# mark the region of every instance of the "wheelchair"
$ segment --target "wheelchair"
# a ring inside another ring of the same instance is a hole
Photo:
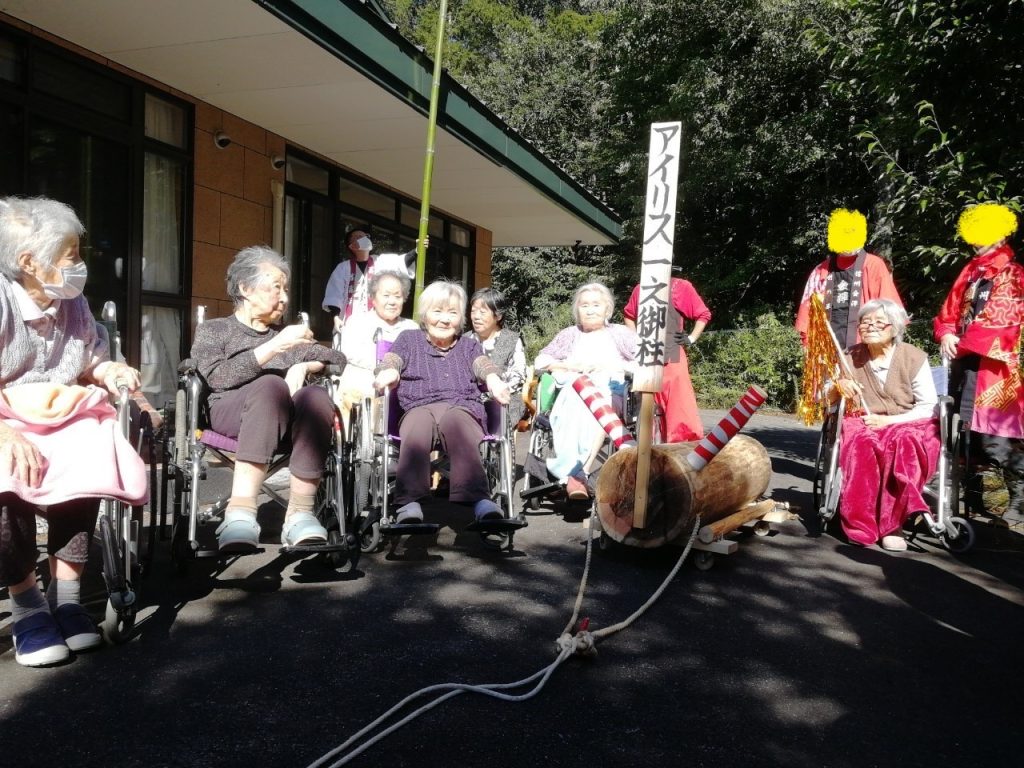
[[[206,385],[191,359],[186,359],[178,366],[179,384],[173,406],[169,405],[166,423],[170,425],[164,443],[164,468],[161,480],[161,527],[165,529],[168,505],[171,511],[171,559],[179,573],[185,573],[190,562],[199,559],[226,559],[236,557],[238,553],[223,554],[216,548],[203,547],[201,529],[220,523],[230,498],[230,491],[204,506],[200,502],[200,482],[207,477],[209,454],[232,468],[238,441],[209,429],[205,419]],[[328,533],[327,543],[284,545],[278,550],[283,554],[322,555],[333,568],[351,571],[356,567],[360,551],[359,522],[352,514],[353,507],[346,499],[346,490],[352,483],[347,468],[350,464],[344,433],[344,423],[335,398],[335,380],[337,372],[330,365],[323,376],[315,377],[313,382],[325,387],[334,405],[331,445],[327,453],[324,472],[315,496],[314,513]],[[269,463],[261,491],[284,508],[288,501],[266,481],[289,463],[290,457],[284,445]],[[198,307],[196,320],[198,325],[204,321],[205,307]]]
[[[103,576],[108,596],[100,628],[109,642],[118,643],[126,641],[133,631],[140,600],[140,583],[155,549],[156,521],[156,502],[151,496],[147,551],[144,558],[140,551],[143,510],[141,506],[131,507],[127,503],[109,498],[101,500],[97,525],[98,538],[102,556]],[[149,486],[151,495],[157,487],[154,429],[150,416],[135,405],[126,387],[121,386],[116,401],[119,429],[141,455],[143,445],[148,447]],[[123,361],[116,323],[116,306],[108,301],[104,306],[98,328],[101,336],[107,339],[111,360]]]
[[[523,506],[533,511],[539,510],[543,498],[568,501],[564,485],[553,477],[547,468],[546,459],[554,456],[553,435],[550,419],[550,413],[560,389],[550,373],[544,372],[538,377],[531,377],[526,389],[529,411],[533,413],[528,440],[527,454],[523,464],[524,473],[523,486],[519,494]],[[636,415],[639,411],[636,394],[632,390],[632,375],[627,371],[622,402],[622,418],[627,430],[635,434]],[[612,440],[607,438],[597,460],[597,468],[614,452]]]
[[[960,514],[964,435],[958,414],[955,410],[953,398],[947,395],[948,367],[931,369],[939,395],[938,418],[940,437],[940,454],[935,474],[925,486],[924,495],[932,501],[934,509],[922,513],[925,526],[949,551],[958,554],[968,551],[975,543],[974,527],[968,519]],[[844,480],[839,458],[846,399],[841,397],[839,401],[826,415],[821,428],[816,456],[812,492],[814,506],[824,530],[834,526]]]
[[[394,490],[397,459],[400,448],[398,429],[401,413],[395,389],[379,397],[365,397],[353,407],[350,415],[352,484],[354,504],[363,523],[361,542],[364,552],[380,550],[384,539],[407,535],[431,535],[439,532],[440,524],[426,522],[398,523],[390,500]],[[472,522],[465,528],[478,534],[484,546],[495,551],[513,551],[514,533],[528,524],[524,517],[514,515],[512,487],[514,475],[508,408],[487,397],[485,404],[487,423],[484,436],[480,444],[481,458],[491,491],[491,496],[502,512],[502,519]],[[445,477],[446,466],[443,458],[432,463],[432,470]]]

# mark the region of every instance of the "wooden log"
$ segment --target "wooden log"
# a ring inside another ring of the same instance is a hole
[[[775,508],[775,503],[769,499],[758,503],[752,503],[725,517],[701,527],[698,533],[698,539],[703,543],[708,544],[725,536],[751,520],[759,519]]]
[[[700,514],[702,526],[731,514],[763,494],[770,482],[771,464],[766,450],[757,440],[741,434],[736,436],[700,471],[694,470],[685,459],[697,444],[693,442],[656,445],[652,447],[646,519],[643,527],[634,527],[637,451],[633,448],[622,448],[605,463],[599,474],[595,493],[597,513],[605,533],[615,541],[641,548],[657,547],[691,531],[695,517]]]

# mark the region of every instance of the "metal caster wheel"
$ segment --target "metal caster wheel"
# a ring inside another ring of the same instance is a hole
[[[696,568],[701,571],[708,571],[714,566],[714,554],[706,551],[697,551],[693,553],[693,562]]]
[[[379,521],[375,521],[364,529],[359,536],[359,548],[362,553],[372,553],[378,551],[382,542],[382,537]]]
[[[134,606],[122,609],[119,613],[114,607],[112,603],[108,598],[105,610],[105,615],[100,627],[103,635],[110,644],[120,644],[126,642],[130,637],[134,629],[136,615]]]
[[[948,522],[950,532],[945,533],[940,537],[943,544],[950,552],[957,553],[962,553],[967,551],[973,546],[975,539],[975,533],[973,527],[970,522],[963,518],[959,517],[951,517]]]

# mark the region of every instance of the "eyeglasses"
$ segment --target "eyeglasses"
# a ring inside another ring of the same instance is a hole
[[[865,329],[884,330],[892,326],[892,323],[877,321],[860,321],[859,327]]]

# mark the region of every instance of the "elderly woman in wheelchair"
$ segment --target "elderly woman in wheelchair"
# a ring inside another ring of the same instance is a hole
[[[840,500],[840,521],[849,541],[867,547],[879,542],[885,550],[902,551],[907,547],[901,528],[911,515],[929,510],[921,489],[935,472],[940,456],[940,438],[935,413],[938,400],[926,353],[902,340],[908,320],[905,310],[889,299],[867,301],[859,311],[859,331],[862,342],[852,347],[847,356],[847,373],[840,376],[829,392],[832,403],[842,398],[848,407],[842,425],[839,459],[843,479]]]
[[[80,581],[86,562],[102,496],[141,505],[147,498],[145,466],[119,431],[108,395],[139,388],[139,372],[109,358],[109,347],[92,316],[82,291],[88,274],[78,248],[83,226],[71,207],[49,199],[0,198],[0,505],[0,586],[9,589],[16,662],[30,667],[63,662],[71,653],[96,646],[102,641],[95,625],[80,604]],[[35,516],[41,506],[47,508],[50,582],[44,597],[37,586]]]
[[[238,440],[231,494],[221,525],[217,529],[219,551],[230,553],[254,551],[259,543],[260,528],[256,520],[257,497],[270,461],[283,443],[290,446],[290,493],[281,538],[286,547],[325,542],[328,533],[313,513],[316,491],[324,470],[326,457],[331,444],[334,407],[325,388],[305,385],[306,376],[322,371],[327,364],[345,366],[344,354],[316,343],[306,324],[279,325],[288,303],[289,264],[281,255],[267,247],[248,247],[239,252],[227,270],[227,291],[235,304],[232,316],[207,321],[197,328],[191,355],[210,392],[207,404],[210,427],[218,433]]]
[[[637,335],[627,326],[609,323],[615,307],[611,292],[602,283],[589,283],[576,290],[572,310],[575,324],[559,332],[549,344],[540,351],[535,363],[536,370],[550,372],[561,389],[556,397],[549,417],[555,456],[546,460],[547,470],[564,484],[569,499],[589,499],[588,476],[606,438],[606,432],[584,400],[583,389],[577,385],[584,382],[599,395],[608,400],[621,400],[625,392],[625,375],[634,369],[638,345]]]
[[[348,361],[341,378],[341,387],[344,392],[355,391],[362,397],[372,395],[375,371],[378,363],[378,346],[380,342],[392,344],[402,331],[419,329],[418,323],[401,316],[404,304],[408,297],[411,285],[408,277],[400,273],[388,271],[374,273],[370,280],[368,286],[372,311],[352,316],[345,325],[341,335],[340,348]]]
[[[459,284],[436,280],[421,293],[418,315],[421,329],[406,331],[400,334],[379,365],[375,385],[381,391],[397,385],[397,400],[403,412],[399,426],[400,445],[393,500],[398,506],[395,518],[398,524],[414,524],[423,521],[422,501],[430,495],[431,452],[438,441],[448,455],[450,466],[450,501],[472,504],[476,521],[485,522],[502,518],[503,512],[491,498],[491,491],[480,454],[479,445],[485,434],[486,416],[480,387],[483,383],[494,399],[503,405],[509,402],[510,394],[497,366],[491,362],[477,341],[464,334],[467,295]]]

